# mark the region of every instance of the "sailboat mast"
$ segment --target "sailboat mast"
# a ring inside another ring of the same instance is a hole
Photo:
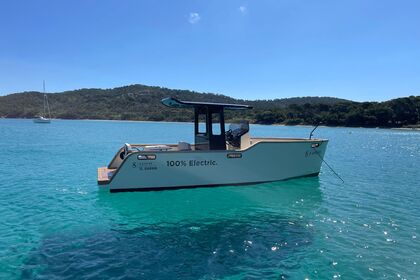
[[[45,86],[45,80],[43,80],[43,117],[46,117],[46,101]]]
[[[51,119],[51,116],[49,104],[47,96],[45,95],[47,107],[48,113],[48,118]]]
[[[45,90],[45,80],[43,80],[43,84],[44,100],[44,116],[47,116],[45,115],[46,113],[45,107],[47,107],[48,113],[48,118],[51,119],[51,117],[49,105],[47,96]]]

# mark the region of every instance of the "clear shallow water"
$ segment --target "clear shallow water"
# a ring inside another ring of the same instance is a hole
[[[123,142],[162,142],[192,141],[192,124],[54,120],[50,125],[36,124],[29,120],[0,120],[0,279],[120,279],[124,277],[135,279],[283,279],[379,279],[418,279],[420,274],[420,175],[420,132],[373,129],[319,128],[314,135],[330,139],[325,160],[346,180],[344,185],[324,165],[319,178],[308,178],[244,187],[225,187],[155,192],[110,194],[96,185],[96,168],[107,164]],[[308,136],[310,127],[253,126],[251,132],[256,136]]]

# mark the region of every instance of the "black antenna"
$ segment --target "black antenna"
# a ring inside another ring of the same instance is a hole
[[[318,127],[321,123],[322,122],[318,122],[318,124],[316,124],[316,125],[310,133],[310,135],[309,139],[312,139],[313,133]]]

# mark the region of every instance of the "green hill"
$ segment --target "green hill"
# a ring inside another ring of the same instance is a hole
[[[103,119],[126,120],[167,121],[191,121],[193,115],[190,110],[171,109],[161,105],[160,100],[165,97],[171,96],[183,100],[232,103],[242,103],[252,105],[256,109],[243,112],[227,112],[227,121],[234,121],[238,119],[246,119],[254,123],[267,124],[279,123],[288,124],[311,124],[322,122],[327,125],[354,126],[374,126],[395,127],[420,124],[420,96],[414,97],[401,98],[379,103],[375,102],[354,102],[342,99],[327,97],[306,97],[251,101],[235,99],[224,95],[208,93],[201,93],[185,90],[179,90],[141,85],[132,85],[110,89],[84,89],[55,93],[49,93],[48,97],[53,117],[67,119]],[[41,92],[24,92],[0,96],[0,116],[12,118],[33,118],[42,111],[43,98]]]
[[[344,100],[326,97],[312,97],[254,101],[238,100],[224,95],[207,93],[201,93],[184,90],[178,90],[140,85],[133,85],[111,89],[83,89],[58,93],[49,93],[48,97],[52,113],[54,118],[75,119],[116,119],[139,120],[155,120],[184,121],[191,120],[192,115],[190,111],[178,110],[172,110],[160,104],[160,100],[165,97],[171,96],[183,100],[234,103],[246,103],[252,105],[258,109],[267,109],[286,108],[289,104],[322,103],[333,104]],[[0,115],[16,118],[32,118],[41,112],[43,104],[42,94],[38,92],[23,92],[0,97]]]

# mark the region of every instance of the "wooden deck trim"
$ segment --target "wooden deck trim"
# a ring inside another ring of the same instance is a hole
[[[97,170],[97,181],[99,185],[109,184],[110,179],[108,175],[110,171],[111,172],[115,170],[116,169],[109,169],[106,167],[99,167]]]

